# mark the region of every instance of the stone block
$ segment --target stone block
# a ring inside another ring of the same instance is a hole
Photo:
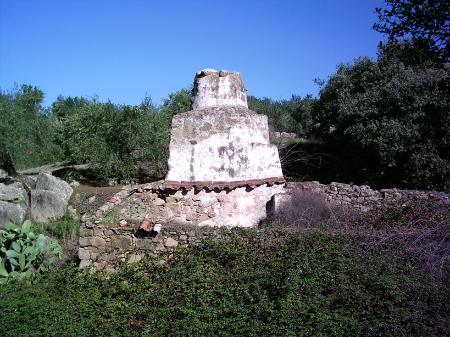
[[[127,263],[131,264],[132,263],[136,263],[142,260],[144,256],[144,254],[139,254],[133,253],[129,255]]]
[[[150,239],[143,238],[143,239],[136,238],[135,241],[135,245],[137,249],[149,250],[153,250],[155,247],[155,243]]]
[[[93,231],[94,236],[102,236],[103,234],[103,229],[101,228],[94,228]]]
[[[79,269],[81,270],[92,265],[92,261],[90,260],[81,260],[80,262]]]
[[[158,252],[166,252],[167,250],[165,246],[163,245],[165,244],[159,243],[155,246],[155,251]]]
[[[88,228],[84,227],[80,227],[79,233],[80,237],[86,237],[93,236],[93,229]]]
[[[91,258],[91,251],[89,249],[85,248],[79,248],[78,252],[78,256],[80,260],[87,260]]]
[[[80,237],[79,239],[79,243],[80,247],[83,247],[92,246],[93,238],[94,237]]]
[[[164,200],[160,198],[157,198],[153,201],[154,205],[159,206],[161,206],[165,204],[165,201]]]
[[[127,249],[131,247],[132,245],[132,241],[131,237],[127,236],[118,235],[118,236],[113,237],[111,241],[111,247],[121,249]]]
[[[92,242],[92,246],[95,247],[103,247],[106,245],[106,241],[103,238],[96,236],[94,238],[93,236]]]
[[[178,241],[177,241],[174,239],[170,237],[166,238],[166,239],[164,243],[164,246],[168,248],[174,248],[178,246]]]

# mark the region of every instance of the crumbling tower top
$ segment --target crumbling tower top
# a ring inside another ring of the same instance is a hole
[[[247,96],[242,77],[240,73],[236,72],[223,70],[219,71],[212,69],[204,69],[197,72],[194,81],[194,86],[192,110],[215,106],[241,106],[247,108]]]

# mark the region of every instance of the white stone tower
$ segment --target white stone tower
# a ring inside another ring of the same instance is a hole
[[[166,186],[174,188],[187,187],[232,187],[279,183],[284,182],[278,151],[275,145],[270,144],[267,116],[256,113],[248,109],[246,92],[242,78],[238,72],[220,71],[206,69],[196,73],[194,84],[194,91],[192,107],[191,111],[178,114],[173,117],[170,146],[169,171],[166,177]]]

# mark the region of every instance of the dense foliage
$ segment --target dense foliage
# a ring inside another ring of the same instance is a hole
[[[62,159],[62,153],[59,147],[54,143],[55,135],[55,127],[54,120],[47,115],[47,111],[42,108],[43,92],[37,88],[27,85],[23,85],[10,92],[0,92],[0,115],[1,119],[0,128],[0,158],[2,166],[3,162],[3,157],[6,151],[10,154],[17,169],[42,165],[47,163],[56,161]]]
[[[49,270],[55,266],[58,259],[62,258],[62,251],[61,247],[57,241],[48,237],[43,234],[35,234],[31,221],[27,220],[20,226],[14,224],[10,222],[6,223],[5,228],[0,230],[0,284],[4,284],[11,280],[20,279],[33,279],[38,275]]]
[[[321,90],[315,121],[321,124],[315,133],[331,147],[330,152],[341,160],[343,177],[346,171],[350,172],[343,180],[349,179],[361,183],[368,182],[376,186],[393,186],[400,187],[449,189],[449,147],[448,143],[449,107],[448,91],[449,87],[448,71],[445,65],[423,60],[423,50],[418,45],[385,45],[380,51],[379,59],[375,61],[365,58],[358,59],[352,64],[342,64]]]
[[[448,59],[450,48],[450,23],[449,19],[450,15],[450,2],[447,0],[385,0],[385,6],[382,8],[375,8],[378,15],[378,22],[374,24],[374,29],[377,31],[387,35],[390,41],[407,40],[425,40],[429,42],[430,49],[434,50],[444,61]]]
[[[409,267],[391,262],[380,255],[368,256],[357,243],[349,245],[344,237],[315,234],[307,236],[293,235],[280,231],[265,237],[249,233],[246,240],[236,238],[223,242],[209,242],[178,252],[169,264],[163,266],[147,261],[123,269],[105,279],[101,274],[78,273],[75,268],[68,268],[33,287],[16,284],[3,289],[0,295],[2,310],[0,321],[3,336],[186,336],[191,335],[214,336],[301,336],[320,335],[375,336],[442,336],[446,330],[448,308],[448,292],[413,272]]]
[[[182,89],[178,91],[170,94],[169,94],[167,99],[165,99],[161,108],[161,111],[171,117],[178,113],[190,111],[191,107],[191,89]]]
[[[168,114],[161,113],[147,98],[139,106],[118,106],[111,103],[102,103],[95,100],[77,99],[79,100],[59,98],[53,106],[54,117],[58,118],[57,133],[57,142],[64,151],[65,157],[76,163],[88,163],[92,174],[97,178],[113,177],[121,180],[139,177],[146,177],[160,174],[167,156],[170,120]]]
[[[268,116],[269,124],[272,130],[275,131],[297,133],[298,135],[303,137],[308,135],[312,125],[312,114],[313,106],[316,101],[311,95],[308,95],[303,98],[299,96],[293,95],[291,99],[278,101],[267,98],[259,99],[253,96],[248,97],[248,104],[250,109],[254,111]]]
[[[42,107],[43,93],[36,87],[24,85],[9,93],[0,91],[0,112],[4,121],[0,125],[0,167],[12,166],[5,162],[11,159],[16,169],[27,168],[64,160],[79,164],[89,164],[89,177],[100,180],[114,179],[119,180],[140,180],[164,176],[167,157],[171,118],[174,114],[189,110],[191,102],[190,91],[186,89],[170,94],[161,107],[157,107],[147,97],[137,106],[119,105],[81,97],[58,97],[49,110]]]

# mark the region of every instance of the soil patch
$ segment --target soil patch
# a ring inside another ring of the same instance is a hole
[[[82,184],[76,187],[75,187],[71,198],[69,202],[70,205],[77,210],[77,213],[81,215],[87,213],[87,212],[94,213],[98,208],[104,204],[123,188],[123,185],[109,186],[100,187],[89,185]]]

